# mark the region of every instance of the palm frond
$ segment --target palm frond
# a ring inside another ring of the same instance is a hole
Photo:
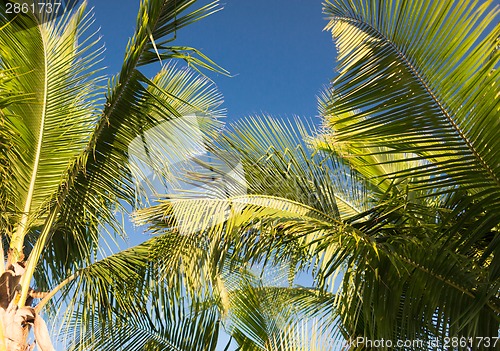
[[[202,159],[197,160],[198,169],[183,176],[184,182],[190,182],[191,187],[167,194],[157,205],[136,212],[135,219],[138,224],[148,224],[159,230],[178,230],[186,235],[206,234],[221,251],[221,256],[229,252],[245,261],[265,260],[273,250],[277,250],[272,261],[282,261],[306,264],[303,257],[315,249],[301,249],[300,242],[312,242],[326,231],[337,230],[343,226],[342,219],[362,213],[368,204],[366,192],[362,184],[358,185],[345,167],[339,167],[331,160],[326,160],[319,154],[312,158],[305,142],[305,126],[297,121],[294,125],[268,118],[257,118],[234,125],[234,131],[228,131],[212,144],[208,145],[210,161]]]
[[[491,0],[481,3],[466,1],[434,2],[425,0],[408,2],[400,1],[338,1],[326,2],[325,11],[330,21],[327,28],[332,31],[339,53],[338,76],[333,82],[333,92],[326,110],[326,124],[335,131],[331,143],[349,144],[357,148],[378,148],[383,152],[418,155],[413,161],[425,161],[423,165],[411,166],[393,172],[391,177],[425,177],[428,181],[416,183],[414,187],[444,189],[459,185],[473,194],[487,208],[498,212],[500,188],[499,166],[500,148],[495,131],[499,128],[498,71],[499,54],[493,53],[500,30],[500,26],[493,24],[498,13],[498,7],[493,7]],[[372,164],[381,162],[368,159]]]
[[[169,195],[178,205],[168,201],[161,202],[166,206],[178,206],[192,198],[192,204],[199,200],[201,204],[214,200],[214,206],[219,206],[225,199],[236,202],[252,204],[259,200],[262,205],[267,196],[269,201],[282,201],[282,206],[301,206],[326,218],[340,218],[339,205],[342,209],[342,217],[346,218],[353,214],[358,214],[367,208],[366,201],[367,194],[362,187],[349,187],[357,181],[354,175],[331,159],[325,160],[321,154],[313,155],[305,140],[309,138],[308,131],[311,127],[297,120],[293,122],[281,121],[269,117],[263,118],[256,117],[235,124],[207,146],[209,153],[208,158],[193,160],[198,167],[184,176],[184,181],[190,185],[188,192],[181,189]],[[147,219],[152,216],[158,221],[163,217],[162,212],[153,209],[142,212]],[[185,221],[193,223],[197,221]]]
[[[229,294],[231,308],[226,328],[231,334],[242,350],[262,350],[271,351],[278,350],[283,351],[332,350],[336,336],[333,331],[335,324],[331,324],[326,328],[321,320],[313,317],[307,313],[305,307],[313,310],[317,308],[321,309],[326,298],[316,290],[291,287],[263,286],[261,282],[257,280],[253,282],[240,282],[240,286]],[[312,327],[313,333],[307,333]]]
[[[383,196],[389,189],[400,189],[399,184],[401,181],[401,172],[406,172],[411,169],[410,181],[415,182],[426,182],[430,177],[417,177],[416,175],[418,168],[426,168],[429,162],[422,159],[414,153],[397,153],[392,148],[376,146],[369,147],[363,140],[354,141],[350,140],[339,141],[336,136],[335,130],[342,128],[349,128],[348,122],[350,117],[355,115],[356,112],[350,111],[340,114],[329,115],[328,111],[333,92],[325,91],[319,96],[319,111],[321,116],[326,116],[324,129],[316,136],[312,142],[313,147],[326,153],[332,155],[337,159],[344,163],[351,169],[361,174],[364,180],[370,184],[370,189],[379,197]],[[335,125],[334,131],[329,127]],[[417,191],[413,190],[417,195]]]
[[[130,347],[135,348],[155,345],[169,349],[189,350],[191,347],[209,350],[215,348],[213,342],[207,342],[218,338],[218,300],[211,297],[210,288],[212,270],[202,242],[170,233],[161,236],[153,238],[137,246],[120,252],[98,261],[76,272],[61,285],[63,295],[57,295],[60,303],[64,303],[66,310],[64,314],[64,333],[68,341],[74,344],[74,350]],[[37,309],[41,308],[47,303],[44,299]],[[113,337],[109,337],[108,330],[113,330]],[[50,294],[57,294],[56,290]]]
[[[490,261],[480,263],[476,249],[459,249],[445,236],[439,237],[441,224],[427,207],[419,208],[407,200],[392,198],[392,204],[382,204],[365,216],[370,219],[353,223],[351,227],[346,226],[344,231],[329,232],[316,242],[317,254],[321,257],[320,280],[329,277],[341,269],[343,278],[342,289],[337,293],[337,298],[331,305],[332,313],[339,313],[347,339],[365,337],[371,340],[383,338],[394,340],[407,339],[443,338],[448,335],[495,335],[494,330],[498,330],[498,285],[498,280],[492,280]],[[430,217],[425,217],[426,211]]]
[[[20,157],[12,159],[10,174],[13,184],[11,191],[16,200],[7,210],[11,215],[12,221],[16,223],[10,247],[20,254],[22,250],[23,240],[30,227],[41,226],[47,215],[40,215],[49,200],[57,190],[63,173],[67,168],[69,163],[80,153],[88,141],[88,136],[92,128],[97,83],[94,66],[98,62],[101,49],[96,48],[96,38],[85,34],[92,22],[92,17],[84,14],[83,6],[73,16],[67,15],[63,16],[59,25],[50,21],[36,25],[41,19],[29,15],[19,16],[12,22],[5,17],[4,3],[0,20],[4,26],[0,34],[1,47],[0,52],[2,69],[12,71],[10,85],[15,91],[24,95],[28,100],[9,104],[9,113],[3,117],[5,121],[4,126],[18,136],[11,149]]]
[[[70,338],[79,341],[71,345],[70,350],[119,350],[123,349],[166,350],[186,351],[191,350],[216,350],[217,342],[221,328],[217,305],[211,300],[188,299],[179,296],[173,292],[164,289],[160,289],[149,296],[143,296],[147,303],[143,306],[143,310],[128,314],[128,318],[118,315],[105,326],[100,325],[96,320],[94,329],[87,332],[83,335],[78,335]],[[98,316],[102,311],[96,310],[91,315]],[[81,329],[76,328],[73,332],[80,333]]]
[[[151,149],[160,150],[167,155],[188,153],[173,142],[174,133],[189,125],[179,118],[175,129],[169,128],[170,121],[177,118],[160,107],[167,104],[177,114],[194,118],[197,122],[196,126],[200,128],[197,132],[203,134],[206,130],[217,127],[219,123],[215,118],[221,115],[219,109],[221,97],[208,79],[200,77],[188,69],[166,66],[151,82],[150,88],[144,91],[146,95],[145,101],[139,102],[137,113],[116,115],[120,122],[116,129],[111,126],[101,135],[102,144],[88,160],[86,166],[80,172],[67,192],[53,238],[44,254],[44,260],[49,263],[53,272],[59,277],[63,277],[67,271],[80,260],[88,260],[93,247],[97,245],[101,225],[107,222],[113,224],[115,208],[113,204],[115,199],[122,199],[134,204],[142,192],[139,187],[144,187],[143,179],[134,172],[137,161],[132,159],[133,155],[143,157],[144,165],[154,165],[155,159],[149,159],[131,145],[145,145]],[[153,138],[148,138],[149,145],[143,144],[143,137],[149,129],[160,133]],[[169,170],[152,166],[161,175]],[[115,223],[116,231],[120,233],[120,225]],[[177,149],[173,150],[171,145],[176,145]],[[68,258],[62,262],[59,258]],[[111,145],[107,140],[114,140]]]
[[[203,115],[206,129],[213,128],[216,123],[213,119],[221,115],[219,108],[221,97],[208,79],[195,76],[189,70],[176,68],[169,64],[152,80],[147,79],[137,68],[142,54],[147,52],[151,39],[147,32],[148,27],[153,33],[168,27],[169,29],[164,35],[175,32],[184,21],[178,25],[176,21],[182,19],[181,14],[195,1],[167,2],[144,1],[141,5],[136,33],[129,45],[121,73],[110,81],[107,100],[84,150],[71,165],[59,190],[57,201],[62,207],[60,216],[52,242],[45,259],[52,264],[52,268],[61,277],[65,275],[68,268],[81,257],[86,260],[98,241],[97,235],[100,224],[113,223],[115,206],[120,199],[132,204],[136,201],[136,194],[131,171],[131,161],[129,157],[131,143],[149,129],[183,115]],[[214,6],[185,15],[193,21],[213,9]],[[53,259],[57,257],[72,258],[61,262]],[[114,227],[118,233],[120,228],[115,223]],[[75,207],[80,209],[79,213],[74,211]],[[162,135],[165,139],[172,136]]]

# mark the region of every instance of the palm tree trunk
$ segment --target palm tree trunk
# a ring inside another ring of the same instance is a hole
[[[19,309],[14,303],[10,309],[6,310],[1,309],[0,312],[2,319],[4,329],[5,351],[24,351],[33,350],[35,344],[29,345],[28,341],[28,337],[30,329],[30,325],[34,323],[33,309],[27,307]]]
[[[19,282],[24,272],[24,266],[23,262],[17,262],[15,263],[7,263],[6,269],[0,277],[0,317],[2,325],[2,333],[4,337],[3,347],[5,351],[24,351],[28,350],[28,344],[27,339],[29,332],[30,325],[34,320],[34,310],[29,307],[19,308],[16,303],[16,296],[18,298]]]
[[[6,269],[0,276],[0,335],[3,335],[3,342],[0,340],[0,351],[30,351],[34,349],[35,343],[28,343],[28,337],[32,326],[34,327],[34,331],[36,343],[40,351],[55,351],[50,340],[48,329],[44,321],[31,305],[28,301],[26,306],[18,307],[17,303],[20,296],[20,288],[19,283],[25,271],[23,261],[14,263],[8,263]]]

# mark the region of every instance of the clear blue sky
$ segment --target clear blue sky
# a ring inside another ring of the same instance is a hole
[[[225,97],[225,106],[231,120],[254,114],[268,113],[274,116],[289,117],[296,115],[304,117],[312,117],[317,115],[316,95],[332,79],[335,60],[335,51],[330,33],[322,31],[327,22],[323,18],[321,0],[227,0],[222,3],[224,10],[179,31],[176,44],[196,47],[230,72],[234,77],[230,78],[220,75],[210,75]],[[105,53],[105,64],[108,68],[107,73],[114,74],[120,69],[126,44],[134,29],[139,0],[88,0],[89,7],[94,7],[96,25],[101,27],[101,33],[107,49]],[[199,0],[200,5],[210,2],[206,0]],[[158,67],[147,70],[152,74]]]

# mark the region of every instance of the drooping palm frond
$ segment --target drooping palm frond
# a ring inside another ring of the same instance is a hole
[[[76,272],[54,290],[37,305],[36,310],[41,309],[54,296],[58,297],[58,303],[65,303],[63,335],[75,350],[105,350],[109,349],[155,347],[168,350],[214,349],[218,334],[219,304],[219,296],[211,291],[212,275],[218,273],[210,267],[218,264],[207,256],[206,243],[196,238],[187,238],[172,232],[168,232],[98,261]]]
[[[348,144],[367,154],[371,148],[398,154],[409,153],[415,162],[424,160],[424,164],[401,169],[387,176],[394,177],[424,177],[426,181],[414,183],[416,187],[443,189],[458,185],[475,195],[476,201],[490,211],[498,212],[500,188],[499,167],[500,148],[495,131],[499,128],[498,71],[499,54],[493,53],[500,30],[500,26],[494,22],[499,10],[489,1],[480,4],[470,1],[435,2],[431,1],[339,1],[326,2],[325,11],[330,21],[326,29],[332,31],[339,52],[338,77],[332,82],[333,92],[326,110],[326,124],[334,130],[332,143]]]
[[[252,280],[240,280],[238,288],[229,291],[229,311],[226,329],[231,335],[241,350],[253,351],[262,350],[271,351],[278,350],[283,351],[332,350],[337,336],[335,332],[335,323],[324,324],[310,312],[322,309],[324,303],[331,297],[321,293],[316,289],[309,289],[288,286],[282,287],[263,285],[262,281],[258,279]],[[312,333],[307,333],[313,328]]]
[[[198,237],[187,244],[181,235],[168,231],[137,246],[104,259],[78,272],[71,284],[64,287],[74,297],[69,307],[69,327],[65,334],[68,339],[77,341],[70,350],[105,350],[113,348],[183,350],[214,350],[222,327],[245,350],[260,350],[260,341],[264,340],[265,349],[273,350],[276,339],[286,337],[289,343],[292,339],[290,323],[295,324],[305,316],[312,316],[322,307],[321,303],[332,297],[313,289],[271,286],[263,285],[262,280],[242,267],[233,268],[228,259],[221,271],[217,271],[218,260],[216,255],[207,254],[207,248]],[[190,280],[198,277],[201,284],[194,291]],[[189,267],[211,265],[212,269],[193,270]],[[265,323],[254,323],[257,315],[265,319]],[[192,247],[205,248],[195,252]],[[255,332],[263,340],[255,339]],[[271,327],[280,319],[279,326]],[[308,306],[309,310],[302,308]]]
[[[382,197],[378,205],[363,214],[364,218],[345,226],[344,230],[327,233],[318,241],[315,253],[321,257],[320,278],[324,279],[334,275],[340,268],[343,279],[342,288],[330,305],[332,312],[338,313],[346,339],[366,338],[370,340],[388,339],[393,340],[429,340],[433,338],[441,340],[448,335],[496,335],[499,324],[499,282],[493,256],[485,252],[493,233],[485,237],[485,242],[475,241],[467,235],[481,219],[465,224],[459,219],[451,220],[449,215],[456,206],[467,209],[453,200],[432,204],[416,201],[410,196],[410,191],[395,192]],[[427,342],[419,347],[411,349],[426,350]]]
[[[67,315],[69,328],[66,332],[68,339],[78,341],[71,350],[103,350],[123,347],[135,349],[147,347],[169,350],[213,350],[217,342],[221,319],[226,318],[233,307],[227,300],[228,290],[238,289],[243,276],[246,282],[250,275],[239,269],[235,271],[228,265],[223,265],[220,272],[217,253],[210,252],[209,242],[201,237],[187,237],[176,232],[162,231],[161,235],[152,238],[144,243],[101,260],[77,272],[71,279],[70,283],[62,286],[71,297]],[[49,296],[39,306],[43,305]],[[113,330],[112,335],[107,332]]]
[[[353,254],[346,274],[342,304],[349,310],[344,313],[352,335],[366,333],[373,337],[405,337],[416,338],[461,333],[469,335],[496,335],[498,328],[498,247],[499,202],[499,146],[495,131],[499,128],[498,71],[499,56],[495,49],[500,27],[494,22],[499,10],[489,2],[380,1],[328,1],[324,9],[330,21],[327,28],[332,31],[339,53],[339,71],[323,109],[326,135],[316,145],[342,159],[351,167],[367,178],[381,195],[380,203],[365,215],[369,219],[352,224],[355,228],[375,239],[377,251],[367,251],[363,257]],[[332,258],[331,267],[337,269],[340,261]],[[386,320],[378,322],[374,317],[385,313]],[[387,301],[397,301],[397,306],[388,307]],[[391,289],[374,294],[375,288]],[[387,310],[397,310],[399,314],[387,314]],[[352,290],[359,292],[357,296],[349,295]]]
[[[216,302],[209,297],[205,300],[179,295],[177,291],[163,287],[147,292],[142,292],[143,303],[141,310],[131,311],[126,318],[116,313],[106,326],[94,322],[94,329],[80,336],[71,339],[79,341],[69,348],[75,350],[117,350],[121,349],[168,350],[215,350],[221,328],[220,317]],[[96,310],[91,315],[98,316],[103,310]],[[74,330],[78,332],[82,330]]]
[[[365,241],[376,253],[376,243],[366,235],[360,235],[352,228],[341,237],[334,233],[343,233],[349,225],[344,222],[354,215],[362,217],[370,201],[362,183],[344,167],[338,167],[334,160],[326,160],[320,155],[311,155],[305,141],[305,127],[298,120],[295,126],[272,119],[257,118],[236,124],[233,131],[228,131],[213,143],[208,145],[213,162],[198,160],[199,170],[185,175],[196,187],[169,195],[156,206],[137,211],[135,218],[139,224],[151,223],[159,232],[177,230],[192,238],[206,237],[210,245],[209,255],[215,254],[220,263],[237,258],[236,267],[243,262],[270,264],[289,264],[293,279],[296,268],[313,267],[319,282],[330,277],[331,253],[339,252],[339,262],[345,261],[353,252],[361,254],[365,247],[358,242]],[[249,320],[242,324],[241,328],[254,328],[243,331],[239,343],[252,349],[272,342],[256,339],[261,332],[267,335],[263,325]],[[336,245],[322,246],[324,236],[338,238]],[[231,165],[229,172],[215,160]],[[341,206],[337,205],[339,198],[343,200]],[[244,333],[256,334],[249,338]],[[344,248],[344,239],[348,244]]]

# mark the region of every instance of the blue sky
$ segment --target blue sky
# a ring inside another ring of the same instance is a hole
[[[225,97],[225,107],[228,113],[228,119],[233,120],[246,116],[265,113],[275,116],[290,117],[297,115],[303,117],[312,117],[317,115],[316,95],[332,79],[335,60],[335,51],[330,33],[322,31],[326,23],[323,17],[321,0],[226,0],[223,4],[223,10],[201,21],[180,30],[177,37],[176,45],[188,45],[199,49],[230,72],[234,77],[226,77],[222,75],[210,75]],[[88,0],[89,7],[94,7],[96,25],[101,27],[101,34],[106,47],[104,64],[108,67],[106,73],[113,74],[120,70],[126,44],[134,29],[139,0]],[[160,66],[147,69],[153,74]],[[210,1],[204,0],[198,4],[205,4]]]

